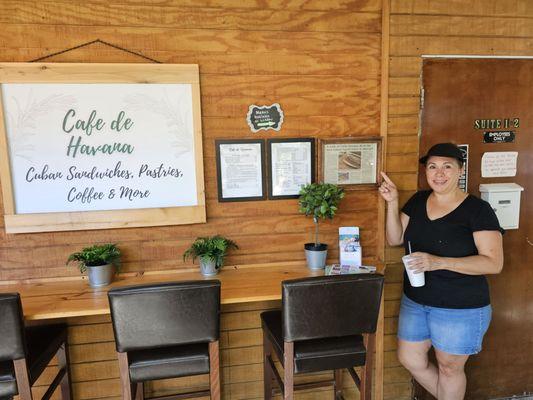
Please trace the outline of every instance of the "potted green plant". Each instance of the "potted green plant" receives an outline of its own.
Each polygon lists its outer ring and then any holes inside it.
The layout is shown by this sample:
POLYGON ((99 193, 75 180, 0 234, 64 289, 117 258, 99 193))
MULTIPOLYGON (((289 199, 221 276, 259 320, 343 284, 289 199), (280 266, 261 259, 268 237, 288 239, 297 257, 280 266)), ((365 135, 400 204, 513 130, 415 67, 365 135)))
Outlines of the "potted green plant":
POLYGON ((184 261, 188 258, 192 258, 193 263, 198 257, 200 260, 200 267, 202 275, 207 276, 212 276, 218 274, 219 268, 223 266, 225 256, 230 249, 238 249, 237 244, 233 241, 218 235, 210 237, 198 237, 184 253, 183 256, 184 261))
POLYGON ((77 262, 81 273, 87 271, 90 287, 100 287, 110 284, 113 278, 115 271, 118 272, 120 265, 121 251, 115 244, 107 244, 97 244, 90 247, 83 248, 81 251, 70 254, 67 260, 67 265, 73 261, 77 262))
POLYGON ((299 211, 307 216, 312 216, 315 228, 314 242, 305 244, 305 249, 307 264, 310 269, 320 269, 325 267, 327 255, 327 244, 319 243, 319 221, 322 219, 332 219, 337 211, 339 202, 345 196, 344 189, 333 184, 321 183, 311 183, 302 187, 299 194, 299 211))

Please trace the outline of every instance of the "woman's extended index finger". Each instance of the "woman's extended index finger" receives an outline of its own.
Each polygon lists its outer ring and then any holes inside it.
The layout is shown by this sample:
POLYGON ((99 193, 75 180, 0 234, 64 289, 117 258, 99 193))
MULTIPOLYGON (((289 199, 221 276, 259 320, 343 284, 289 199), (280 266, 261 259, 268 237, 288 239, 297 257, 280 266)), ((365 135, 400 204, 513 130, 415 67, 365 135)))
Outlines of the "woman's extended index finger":
POLYGON ((390 178, 382 171, 380 172, 384 180, 388 183, 394 185, 394 184, 390 178))

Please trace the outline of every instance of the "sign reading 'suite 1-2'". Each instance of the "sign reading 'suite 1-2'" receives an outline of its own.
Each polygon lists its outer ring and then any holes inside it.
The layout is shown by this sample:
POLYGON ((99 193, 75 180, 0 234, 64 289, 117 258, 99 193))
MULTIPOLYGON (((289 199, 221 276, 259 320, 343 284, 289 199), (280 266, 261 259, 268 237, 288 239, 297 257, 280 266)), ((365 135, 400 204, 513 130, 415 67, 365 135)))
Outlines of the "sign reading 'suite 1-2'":
POLYGON ((514 118, 506 118, 484 119, 475 119, 473 125, 474 129, 483 131, 483 143, 510 143, 515 141, 515 129, 520 128, 520 119, 516 117, 514 118))
POLYGON ((480 130, 487 130, 516 128, 520 128, 520 118, 499 118, 501 119, 495 118, 497 119, 478 119, 474 120, 474 128, 480 130))

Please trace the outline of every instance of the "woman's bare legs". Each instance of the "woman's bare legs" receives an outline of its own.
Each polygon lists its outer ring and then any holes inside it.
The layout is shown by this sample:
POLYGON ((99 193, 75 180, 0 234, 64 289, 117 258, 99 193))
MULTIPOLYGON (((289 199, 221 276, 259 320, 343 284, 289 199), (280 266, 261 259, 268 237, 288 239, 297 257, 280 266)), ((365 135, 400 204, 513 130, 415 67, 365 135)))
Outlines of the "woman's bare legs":
POLYGON ((438 400, 463 400, 466 392, 466 376, 464 370, 465 365, 469 355, 456 355, 443 352, 437 349, 435 349, 439 372, 439 377, 437 391, 438 396, 437 397, 438 400))
POLYGON ((397 352, 400 363, 411 373, 418 383, 422 385, 427 391, 437 398, 437 393, 439 374, 437 367, 428 360, 428 352, 431 347, 431 341, 427 340, 419 342, 411 342, 398 339, 398 348, 397 352))
POLYGON ((398 357, 400 362, 427 391, 439 400, 463 400, 466 389, 466 376, 464 371, 464 367, 469 356, 467 355, 454 355, 435 349, 438 367, 429 361, 428 356, 428 352, 431 347, 431 341, 427 340, 419 342, 410 342, 398 339, 398 357))

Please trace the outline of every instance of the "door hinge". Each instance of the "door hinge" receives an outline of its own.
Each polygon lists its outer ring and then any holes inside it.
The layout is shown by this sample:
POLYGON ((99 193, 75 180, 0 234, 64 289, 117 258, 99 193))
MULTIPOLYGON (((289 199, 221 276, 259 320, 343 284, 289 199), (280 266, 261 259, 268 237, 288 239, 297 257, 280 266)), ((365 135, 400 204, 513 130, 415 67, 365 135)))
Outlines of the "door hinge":
POLYGON ((421 87, 420 90, 420 109, 421 111, 424 107, 424 103, 425 91, 423 87, 421 87))

